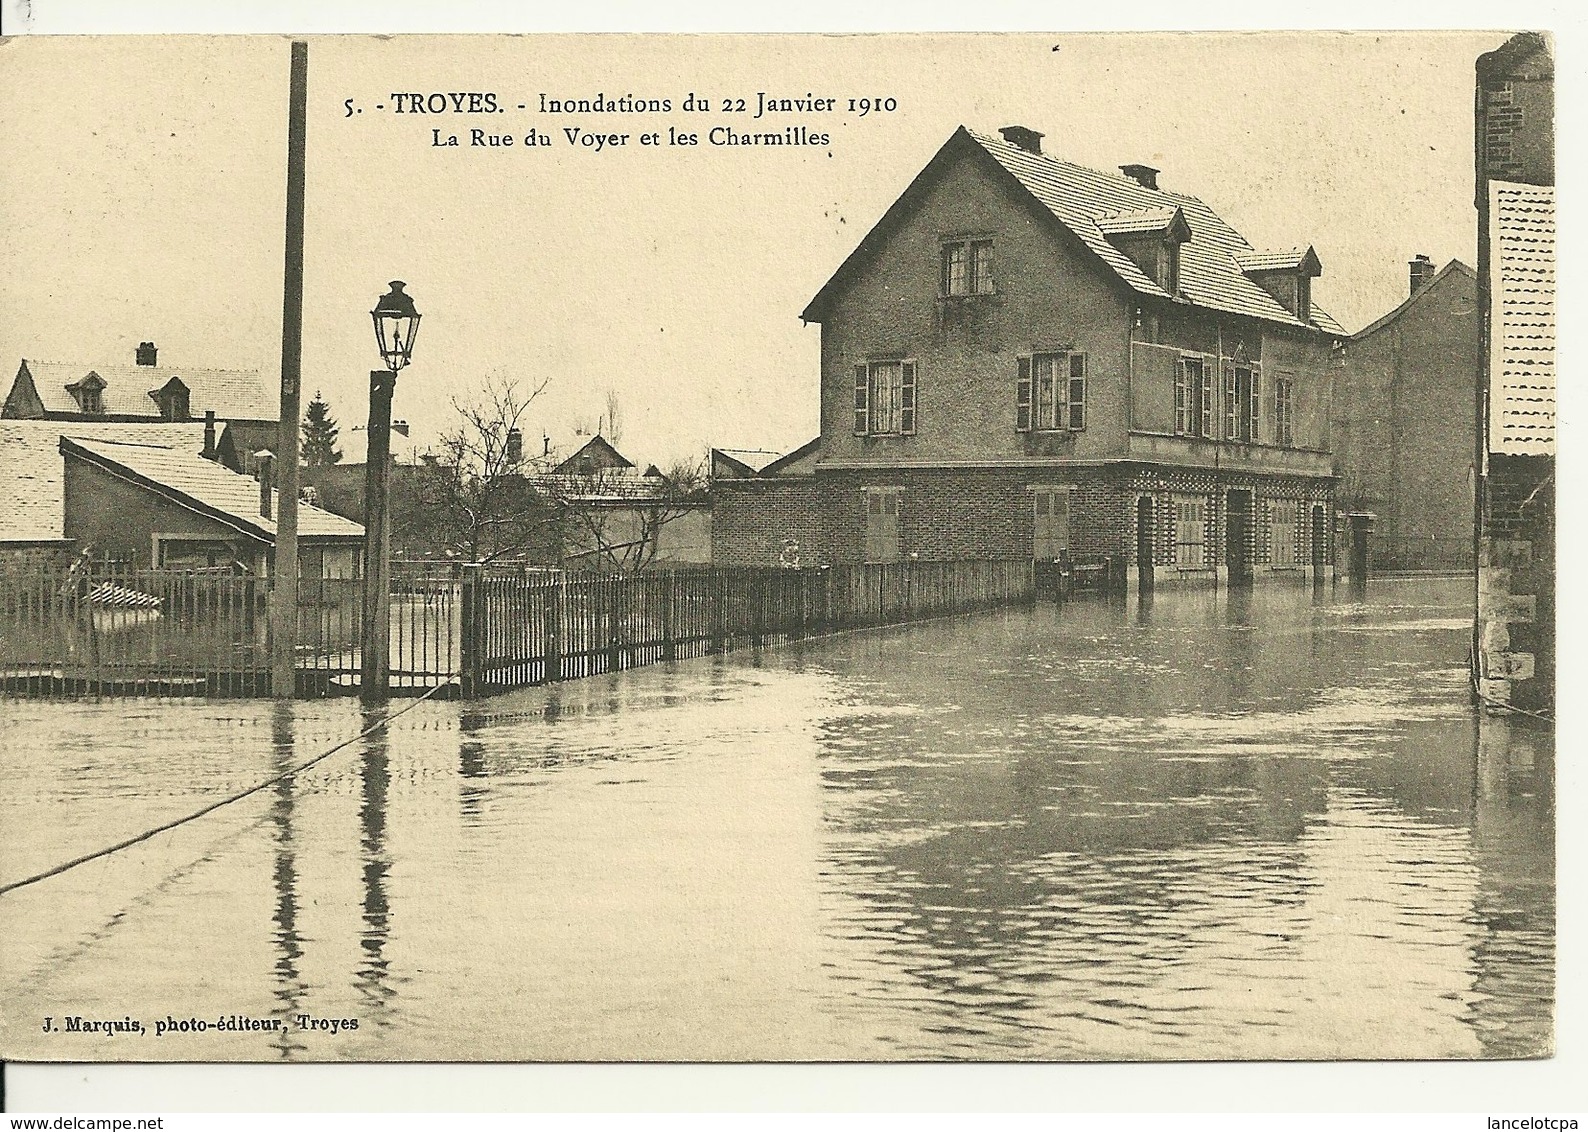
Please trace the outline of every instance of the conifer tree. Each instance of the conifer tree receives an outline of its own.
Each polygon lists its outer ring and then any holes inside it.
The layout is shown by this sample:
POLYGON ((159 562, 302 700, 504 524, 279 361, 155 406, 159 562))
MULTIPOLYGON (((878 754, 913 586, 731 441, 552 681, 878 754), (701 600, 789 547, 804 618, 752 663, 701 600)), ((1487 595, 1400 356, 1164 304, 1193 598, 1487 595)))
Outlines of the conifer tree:
POLYGON ((342 455, 335 445, 339 430, 334 420, 329 414, 328 406, 318 389, 306 409, 302 429, 301 449, 303 462, 310 466, 328 466, 338 463, 342 455))

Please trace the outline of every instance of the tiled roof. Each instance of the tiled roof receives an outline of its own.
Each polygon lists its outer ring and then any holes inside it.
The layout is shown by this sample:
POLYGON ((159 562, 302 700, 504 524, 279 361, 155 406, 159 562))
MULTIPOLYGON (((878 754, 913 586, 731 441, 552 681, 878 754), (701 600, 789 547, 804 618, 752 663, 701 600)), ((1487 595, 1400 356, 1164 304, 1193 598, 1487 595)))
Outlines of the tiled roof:
POLYGON ((63 540, 64 502, 63 459, 58 448, 63 434, 99 438, 118 438, 132 435, 152 443, 169 444, 196 454, 203 450, 203 423, 158 423, 68 422, 41 420, 0 420, 0 543, 63 540))
MULTIPOLYGON (((92 462, 126 472, 175 501, 272 542, 277 531, 274 519, 259 515, 259 483, 251 477, 237 474, 185 445, 161 444, 138 437, 122 439, 91 439, 73 436, 71 428, 62 429, 62 449, 86 455, 92 462)), ((299 536, 362 538, 363 526, 306 503, 298 508, 299 536)), ((279 499, 272 499, 273 515, 279 499)))
POLYGON ((1107 235, 1134 233, 1144 233, 1160 231, 1171 224, 1178 210, 1174 207, 1164 206, 1102 215, 1095 218, 1096 226, 1107 235))
MULTIPOLYGON (((1146 188, 1130 178, 1103 173, 1028 151, 1003 140, 969 130, 965 131, 1124 282, 1139 293, 1168 299, 1169 295, 1108 240, 1096 218, 1149 210, 1181 208, 1194 236, 1180 248, 1180 285, 1185 298, 1200 307, 1296 326, 1304 324, 1244 274, 1235 257, 1255 254, 1256 250, 1197 197, 1146 188)), ((1313 324, 1326 332, 1344 334, 1344 328, 1314 303, 1313 324)))
POLYGON ((1298 270, 1312 249, 1308 247, 1301 247, 1276 251, 1241 253, 1235 256, 1236 264, 1243 272, 1285 270, 1298 270))
POLYGON ((590 475, 551 472, 532 475, 527 477, 535 487, 549 496, 570 501, 592 502, 645 501, 662 498, 667 493, 667 482, 662 476, 647 476, 634 469, 605 469, 590 475))
POLYGON ((1555 450, 1556 387, 1555 364, 1555 188, 1493 181, 1489 183, 1491 343, 1490 356, 1490 451, 1514 455, 1552 455, 1555 450))
POLYGON ((80 405, 66 388, 83 380, 92 371, 106 383, 101 397, 105 414, 159 417, 159 406, 149 393, 165 386, 172 378, 180 378, 190 391, 190 414, 201 418, 206 410, 215 410, 219 419, 270 420, 279 419, 279 393, 270 387, 257 371, 155 366, 119 365, 104 366, 22 360, 32 379, 38 395, 47 412, 78 413, 80 405))

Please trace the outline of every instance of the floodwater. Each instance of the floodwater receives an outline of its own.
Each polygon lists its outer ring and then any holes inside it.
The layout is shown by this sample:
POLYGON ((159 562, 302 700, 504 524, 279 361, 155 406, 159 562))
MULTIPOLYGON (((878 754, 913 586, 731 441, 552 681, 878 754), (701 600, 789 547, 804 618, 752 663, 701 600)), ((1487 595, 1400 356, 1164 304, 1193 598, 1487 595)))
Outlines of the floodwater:
MULTIPOLYGON (((1540 724, 1478 720, 1464 688, 1470 581, 1375 581, 1366 593, 1279 586, 1242 594, 1163 593, 1150 603, 1043 605, 633 671, 466 704, 428 701, 292 779, 118 853, 0 898, 0 1054, 47 1059, 1134 1059, 1541 1056, 1551 1050, 1554 985, 1553 734, 1540 724), (71 1017, 144 1024, 144 1032, 69 1031, 71 1017)), ((6 782, 0 802, 0 881, 14 880, 171 819, 295 765, 358 733, 365 719, 351 702, 8 702, 0 707, 6 782)))

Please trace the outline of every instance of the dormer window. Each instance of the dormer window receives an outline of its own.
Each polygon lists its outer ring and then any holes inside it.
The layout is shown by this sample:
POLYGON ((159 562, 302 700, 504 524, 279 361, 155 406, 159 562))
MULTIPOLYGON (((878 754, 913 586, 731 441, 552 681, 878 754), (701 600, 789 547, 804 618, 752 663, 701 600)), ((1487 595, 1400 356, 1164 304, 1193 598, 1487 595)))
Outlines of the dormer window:
POLYGON ((1095 219, 1098 228, 1114 247, 1125 254, 1146 277, 1171 296, 1181 294, 1181 245, 1193 238, 1190 227, 1179 207, 1163 206, 1100 216, 1095 219))
POLYGON ((1311 280, 1321 274, 1321 264, 1313 248, 1309 246, 1277 252, 1252 252, 1235 257, 1243 273, 1265 291, 1289 313, 1304 323, 1312 324, 1311 280))
POLYGON ((104 414, 103 393, 106 383, 97 373, 91 372, 80 381, 66 386, 67 391, 72 394, 81 412, 95 415, 104 414))
POLYGON ((941 257, 940 292, 944 297, 958 297, 993 294, 994 290, 992 267, 992 239, 971 239, 943 243, 941 257))
POLYGON ((190 414, 190 393, 188 387, 178 377, 173 377, 161 388, 150 391, 150 397, 157 402, 162 420, 177 422, 189 420, 190 414))

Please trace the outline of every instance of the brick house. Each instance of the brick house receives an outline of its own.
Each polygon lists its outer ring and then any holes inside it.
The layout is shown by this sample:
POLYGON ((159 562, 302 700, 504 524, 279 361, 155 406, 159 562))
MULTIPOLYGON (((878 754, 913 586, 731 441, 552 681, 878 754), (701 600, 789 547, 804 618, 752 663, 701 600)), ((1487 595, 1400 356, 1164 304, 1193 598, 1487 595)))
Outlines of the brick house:
POLYGON ((1473 564, 1472 514, 1473 438, 1476 432, 1479 327, 1476 272, 1456 259, 1437 272, 1426 256, 1410 260, 1408 299, 1351 337, 1334 385, 1332 435, 1340 506, 1348 511, 1370 513, 1377 519, 1369 541, 1371 565, 1374 570, 1471 569, 1473 564))
POLYGON ((1260 253, 1195 197, 1159 189, 1152 168, 1129 164, 1113 176, 1045 156, 1036 131, 1009 126, 993 137, 958 129, 809 304, 801 317, 822 326, 819 439, 753 475, 718 474, 713 481, 713 553, 716 562, 776 562, 792 540, 801 561, 1115 556, 1132 563, 1131 584, 1186 578, 1244 581, 1258 575, 1319 576, 1331 570, 1329 391, 1342 328, 1311 300, 1311 282, 1322 270, 1311 247, 1260 253))
POLYGON ((1547 40, 1537 33, 1521 33, 1477 60, 1475 71, 1475 202, 1478 212, 1478 305, 1480 313, 1480 370, 1475 409, 1480 424, 1474 457, 1478 470, 1475 495, 1477 600, 1472 652, 1475 685, 1490 702, 1511 704, 1529 711, 1553 711, 1555 696, 1555 445, 1556 417, 1555 330, 1556 319, 1553 60, 1547 40))

